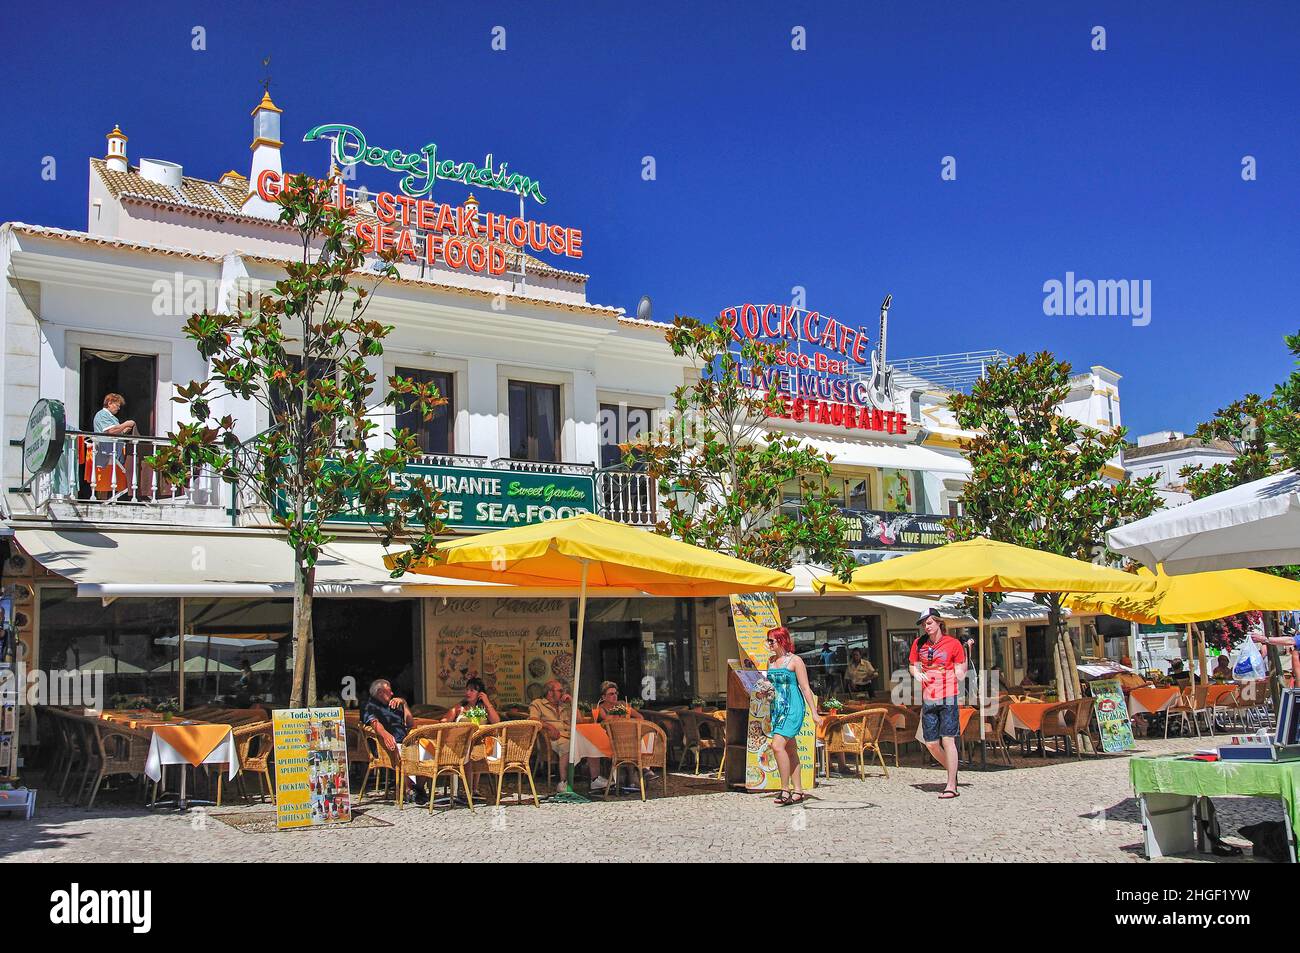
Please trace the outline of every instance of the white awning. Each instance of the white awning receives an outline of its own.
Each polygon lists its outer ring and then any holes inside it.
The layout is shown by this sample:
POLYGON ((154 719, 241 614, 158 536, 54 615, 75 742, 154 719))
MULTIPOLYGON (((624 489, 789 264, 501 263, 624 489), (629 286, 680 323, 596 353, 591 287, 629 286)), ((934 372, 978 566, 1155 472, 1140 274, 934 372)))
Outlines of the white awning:
POLYGON ((865 440, 847 441, 819 438, 802 438, 803 443, 814 449, 832 455, 834 465, 874 467, 947 473, 970 474, 971 466, 960 454, 943 452, 917 444, 865 440))
MULTIPOLYGON (((292 597, 294 592, 292 552, 282 538, 257 530, 229 530, 222 532, 176 532, 155 527, 111 529, 59 528, 27 529, 19 526, 16 535, 24 549, 44 567, 76 583, 79 597, 226 597, 239 598, 292 597)), ((393 580, 383 562, 384 548, 375 540, 337 540, 326 547, 317 565, 315 595, 319 597, 428 597, 433 596, 528 597, 577 595, 566 590, 534 589, 414 574, 393 580)), ((641 592, 607 595, 642 596, 641 592)))

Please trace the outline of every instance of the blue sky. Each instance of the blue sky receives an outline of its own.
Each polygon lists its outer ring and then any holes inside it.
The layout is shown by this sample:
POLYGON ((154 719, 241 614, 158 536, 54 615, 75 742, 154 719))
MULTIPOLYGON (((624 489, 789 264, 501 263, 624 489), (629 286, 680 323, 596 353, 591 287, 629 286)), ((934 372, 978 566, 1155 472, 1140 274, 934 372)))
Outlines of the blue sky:
MULTIPOLYGON (((132 4, 130 14, 102 5, 8 5, 0 20, 6 43, 5 149, 0 154, 0 218, 84 229, 88 155, 103 155, 105 133, 118 122, 130 137, 129 154, 180 161, 189 174, 215 178, 228 168, 248 171, 251 109, 270 53, 273 98, 284 110, 285 168, 322 173, 327 147, 298 141, 311 125, 338 120, 360 126, 372 142, 412 149, 435 140, 445 155, 474 160, 488 152, 541 180, 550 201, 535 217, 584 229, 590 299, 631 309, 649 293, 659 319, 685 312, 705 317, 740 301, 789 301, 792 286, 805 287, 808 306, 874 329, 880 298, 892 291, 891 357, 997 347, 1010 352, 1047 348, 1081 368, 1100 363, 1120 372, 1124 420, 1134 434, 1167 427, 1186 430, 1246 390, 1269 388, 1292 368, 1280 337, 1299 330, 1300 134, 1294 94, 1300 70, 1300 3, 826 3, 334 4, 132 4), (1151 281, 1151 323, 1135 328, 1128 317, 1045 316, 1043 283, 1069 272, 1081 278, 1151 281), (1258 180, 1242 181, 1242 157, 1256 158, 1258 180), (1095 25, 1106 28, 1106 51, 1090 49, 1095 25), (806 28, 807 50, 790 49, 795 26, 806 28), (944 156, 956 158, 956 180, 939 177, 944 156), (505 27, 506 51, 490 48, 495 25, 505 27), (58 162, 55 181, 40 178, 46 155, 58 162), (194 26, 205 28, 206 51, 191 49, 194 26), (655 157, 656 179, 642 180, 644 156, 655 157)), ((396 177, 368 169, 358 182, 390 190, 396 177)), ((510 200, 484 198, 484 206, 510 210, 510 200)))

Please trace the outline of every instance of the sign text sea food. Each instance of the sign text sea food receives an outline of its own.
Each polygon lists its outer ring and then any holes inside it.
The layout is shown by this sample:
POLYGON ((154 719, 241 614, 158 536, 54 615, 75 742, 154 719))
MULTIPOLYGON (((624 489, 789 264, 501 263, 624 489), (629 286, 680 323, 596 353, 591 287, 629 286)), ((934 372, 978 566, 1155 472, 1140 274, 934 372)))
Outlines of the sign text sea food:
MULTIPOLYGON (((563 518, 596 511, 594 480, 589 476, 502 471, 422 465, 415 464, 393 477, 398 491, 408 490, 413 476, 422 476, 440 494, 441 518, 448 528, 471 529, 498 529, 530 524, 552 519, 563 518)), ((339 515, 342 521, 355 521, 361 518, 339 515)))
POLYGON ((303 141, 308 142, 320 139, 333 139, 333 157, 341 167, 361 163, 405 174, 398 186, 407 196, 418 197, 430 194, 437 179, 460 182, 466 185, 511 192, 534 199, 540 204, 545 204, 547 200, 541 191, 539 182, 523 174, 507 172, 508 163, 494 164, 492 153, 486 154, 482 166, 448 159, 437 160, 438 146, 434 143, 425 144, 419 151, 411 153, 369 145, 361 130, 348 124, 332 123, 317 126, 307 132, 303 141))
MULTIPOLYGON (((582 230, 492 212, 480 213, 476 205, 456 206, 381 191, 373 196, 375 218, 360 218, 353 228, 366 253, 384 252, 394 247, 405 260, 433 265, 443 261, 448 267, 493 275, 506 273, 507 255, 501 244, 581 259, 583 239, 582 230)), ((273 202, 287 184, 284 176, 274 170, 264 170, 256 180, 257 193, 264 201, 273 202)), ((335 185, 331 204, 339 208, 351 207, 345 184, 340 181, 335 185)))

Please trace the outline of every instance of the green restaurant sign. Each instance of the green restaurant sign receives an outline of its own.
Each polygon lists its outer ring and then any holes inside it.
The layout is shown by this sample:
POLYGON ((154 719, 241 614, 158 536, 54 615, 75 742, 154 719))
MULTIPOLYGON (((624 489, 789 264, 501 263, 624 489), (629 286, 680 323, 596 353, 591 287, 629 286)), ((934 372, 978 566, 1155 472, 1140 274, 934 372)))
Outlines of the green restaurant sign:
MULTIPOLYGON (((395 480, 409 488, 411 477, 424 477, 441 496, 443 522, 448 529, 479 531, 509 528, 596 511, 595 481, 591 475, 556 474, 418 464, 411 464, 395 480)), ((361 514, 341 514, 333 519, 342 522, 368 522, 369 518, 361 514)))

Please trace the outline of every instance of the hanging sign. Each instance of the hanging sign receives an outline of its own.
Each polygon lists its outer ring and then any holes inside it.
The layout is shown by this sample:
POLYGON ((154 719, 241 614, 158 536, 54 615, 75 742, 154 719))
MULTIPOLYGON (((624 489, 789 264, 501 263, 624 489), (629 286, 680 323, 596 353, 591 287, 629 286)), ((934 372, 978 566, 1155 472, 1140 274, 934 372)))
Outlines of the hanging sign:
POLYGON ((60 401, 52 399, 40 399, 34 406, 29 417, 24 435, 23 446, 24 471, 29 478, 53 470, 62 454, 66 429, 66 418, 64 406, 60 401))

